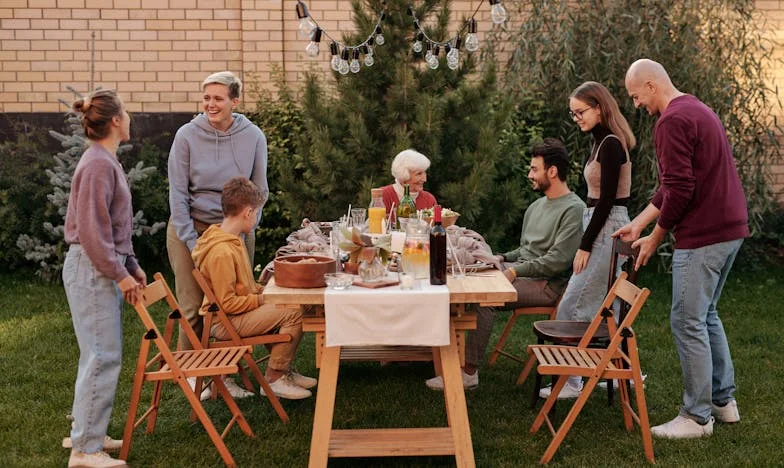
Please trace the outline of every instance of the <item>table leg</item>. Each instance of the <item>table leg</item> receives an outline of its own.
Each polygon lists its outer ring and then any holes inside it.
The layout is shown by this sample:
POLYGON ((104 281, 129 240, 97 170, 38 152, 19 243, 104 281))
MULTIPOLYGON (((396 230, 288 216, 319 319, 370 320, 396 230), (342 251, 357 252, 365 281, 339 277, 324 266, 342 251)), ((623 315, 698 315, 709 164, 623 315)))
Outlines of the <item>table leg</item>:
POLYGON ((450 323, 450 345, 440 347, 440 353, 444 384, 444 390, 448 420, 452 432, 455 448, 456 466, 461 467, 474 467, 475 463, 466 404, 456 340, 456 334, 454 325, 450 323))
POLYGON ((311 468, 327 466, 329 445, 332 426, 340 356, 340 347, 325 347, 323 352, 320 370, 311 442, 309 464, 311 468))

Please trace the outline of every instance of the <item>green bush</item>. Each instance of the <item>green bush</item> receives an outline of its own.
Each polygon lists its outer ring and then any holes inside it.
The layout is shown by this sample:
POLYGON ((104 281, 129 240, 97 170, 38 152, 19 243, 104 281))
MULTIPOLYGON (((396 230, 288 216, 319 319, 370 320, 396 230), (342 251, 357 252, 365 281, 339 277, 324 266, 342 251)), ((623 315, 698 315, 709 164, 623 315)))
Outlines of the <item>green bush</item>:
POLYGON ((42 157, 42 150, 45 146, 44 138, 45 132, 34 128, 24 130, 18 134, 17 139, 0 143, 0 219, 0 243, 3 247, 0 251, 0 271, 10 272, 29 265, 24 256, 24 251, 16 245, 17 238, 23 234, 38 236, 44 235, 43 222, 53 220, 49 215, 47 196, 49 189, 46 171, 54 165, 51 157, 42 157))

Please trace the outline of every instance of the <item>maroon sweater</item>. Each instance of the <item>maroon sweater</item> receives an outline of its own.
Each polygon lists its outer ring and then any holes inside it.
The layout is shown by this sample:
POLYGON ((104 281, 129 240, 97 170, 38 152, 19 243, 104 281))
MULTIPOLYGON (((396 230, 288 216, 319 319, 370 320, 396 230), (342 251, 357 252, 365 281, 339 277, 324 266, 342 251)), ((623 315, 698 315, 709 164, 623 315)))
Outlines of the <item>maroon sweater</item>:
POLYGON ((100 145, 93 143, 82 156, 74 172, 65 221, 65 241, 69 244, 80 244, 95 268, 102 274, 118 282, 138 269, 131 242, 133 219, 131 200, 131 194, 124 171, 117 158, 100 145), (128 255, 125 264, 121 263, 117 254, 128 255))
POLYGON ((667 230, 673 230, 676 249, 692 249, 749 236, 747 203, 724 128, 717 115, 708 107, 694 96, 684 95, 672 100, 655 125, 654 138, 658 163, 660 185, 651 202, 660 210, 658 225, 667 230))

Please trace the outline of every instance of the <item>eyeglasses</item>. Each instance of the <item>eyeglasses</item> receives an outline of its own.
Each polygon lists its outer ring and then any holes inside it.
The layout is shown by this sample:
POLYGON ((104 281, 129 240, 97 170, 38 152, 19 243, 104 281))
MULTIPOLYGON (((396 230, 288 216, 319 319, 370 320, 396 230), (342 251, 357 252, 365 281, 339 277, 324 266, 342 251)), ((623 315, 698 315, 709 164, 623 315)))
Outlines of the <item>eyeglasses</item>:
POLYGON ((574 120, 578 120, 582 119, 584 113, 588 110, 593 108, 595 106, 589 106, 580 110, 571 111, 570 109, 569 113, 570 117, 574 120))

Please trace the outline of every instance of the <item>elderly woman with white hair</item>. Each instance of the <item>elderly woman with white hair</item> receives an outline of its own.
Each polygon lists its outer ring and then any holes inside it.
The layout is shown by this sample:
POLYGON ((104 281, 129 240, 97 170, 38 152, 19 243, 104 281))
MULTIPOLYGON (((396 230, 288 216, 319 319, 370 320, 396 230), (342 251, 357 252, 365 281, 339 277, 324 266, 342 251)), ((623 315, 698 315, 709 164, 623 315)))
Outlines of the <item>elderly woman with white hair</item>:
MULTIPOLYGON (((175 275, 176 293, 181 311, 199 335, 202 330, 202 320, 198 312, 203 302, 203 294, 191 273, 194 267, 191 253, 199 237, 209 226, 223 222, 221 202, 222 189, 226 182, 235 177, 247 177, 263 192, 264 199, 268 199, 267 168, 267 142, 264 133, 243 115, 234 112, 242 92, 242 81, 228 70, 209 75, 201 84, 203 112, 177 131, 170 152, 168 163, 168 173, 170 186, 169 199, 171 215, 167 231, 167 248, 169 260, 175 275)), ((254 227, 245 239, 251 266, 255 247, 254 227)), ((191 344, 180 331, 178 348, 190 350, 191 344)), ((229 389, 235 397, 253 395, 240 392, 227 378, 229 389)), ((257 224, 261 217, 259 209, 257 224)))
POLYGON ((430 166, 430 160, 422 154, 412 149, 407 149, 397 154, 391 165, 391 171, 396 183, 383 187, 383 201, 387 212, 394 206, 398 207, 404 194, 404 184, 409 185, 410 195, 414 202, 417 210, 431 208, 437 204, 436 198, 430 193, 424 190, 423 186, 427 179, 426 171, 430 166))

